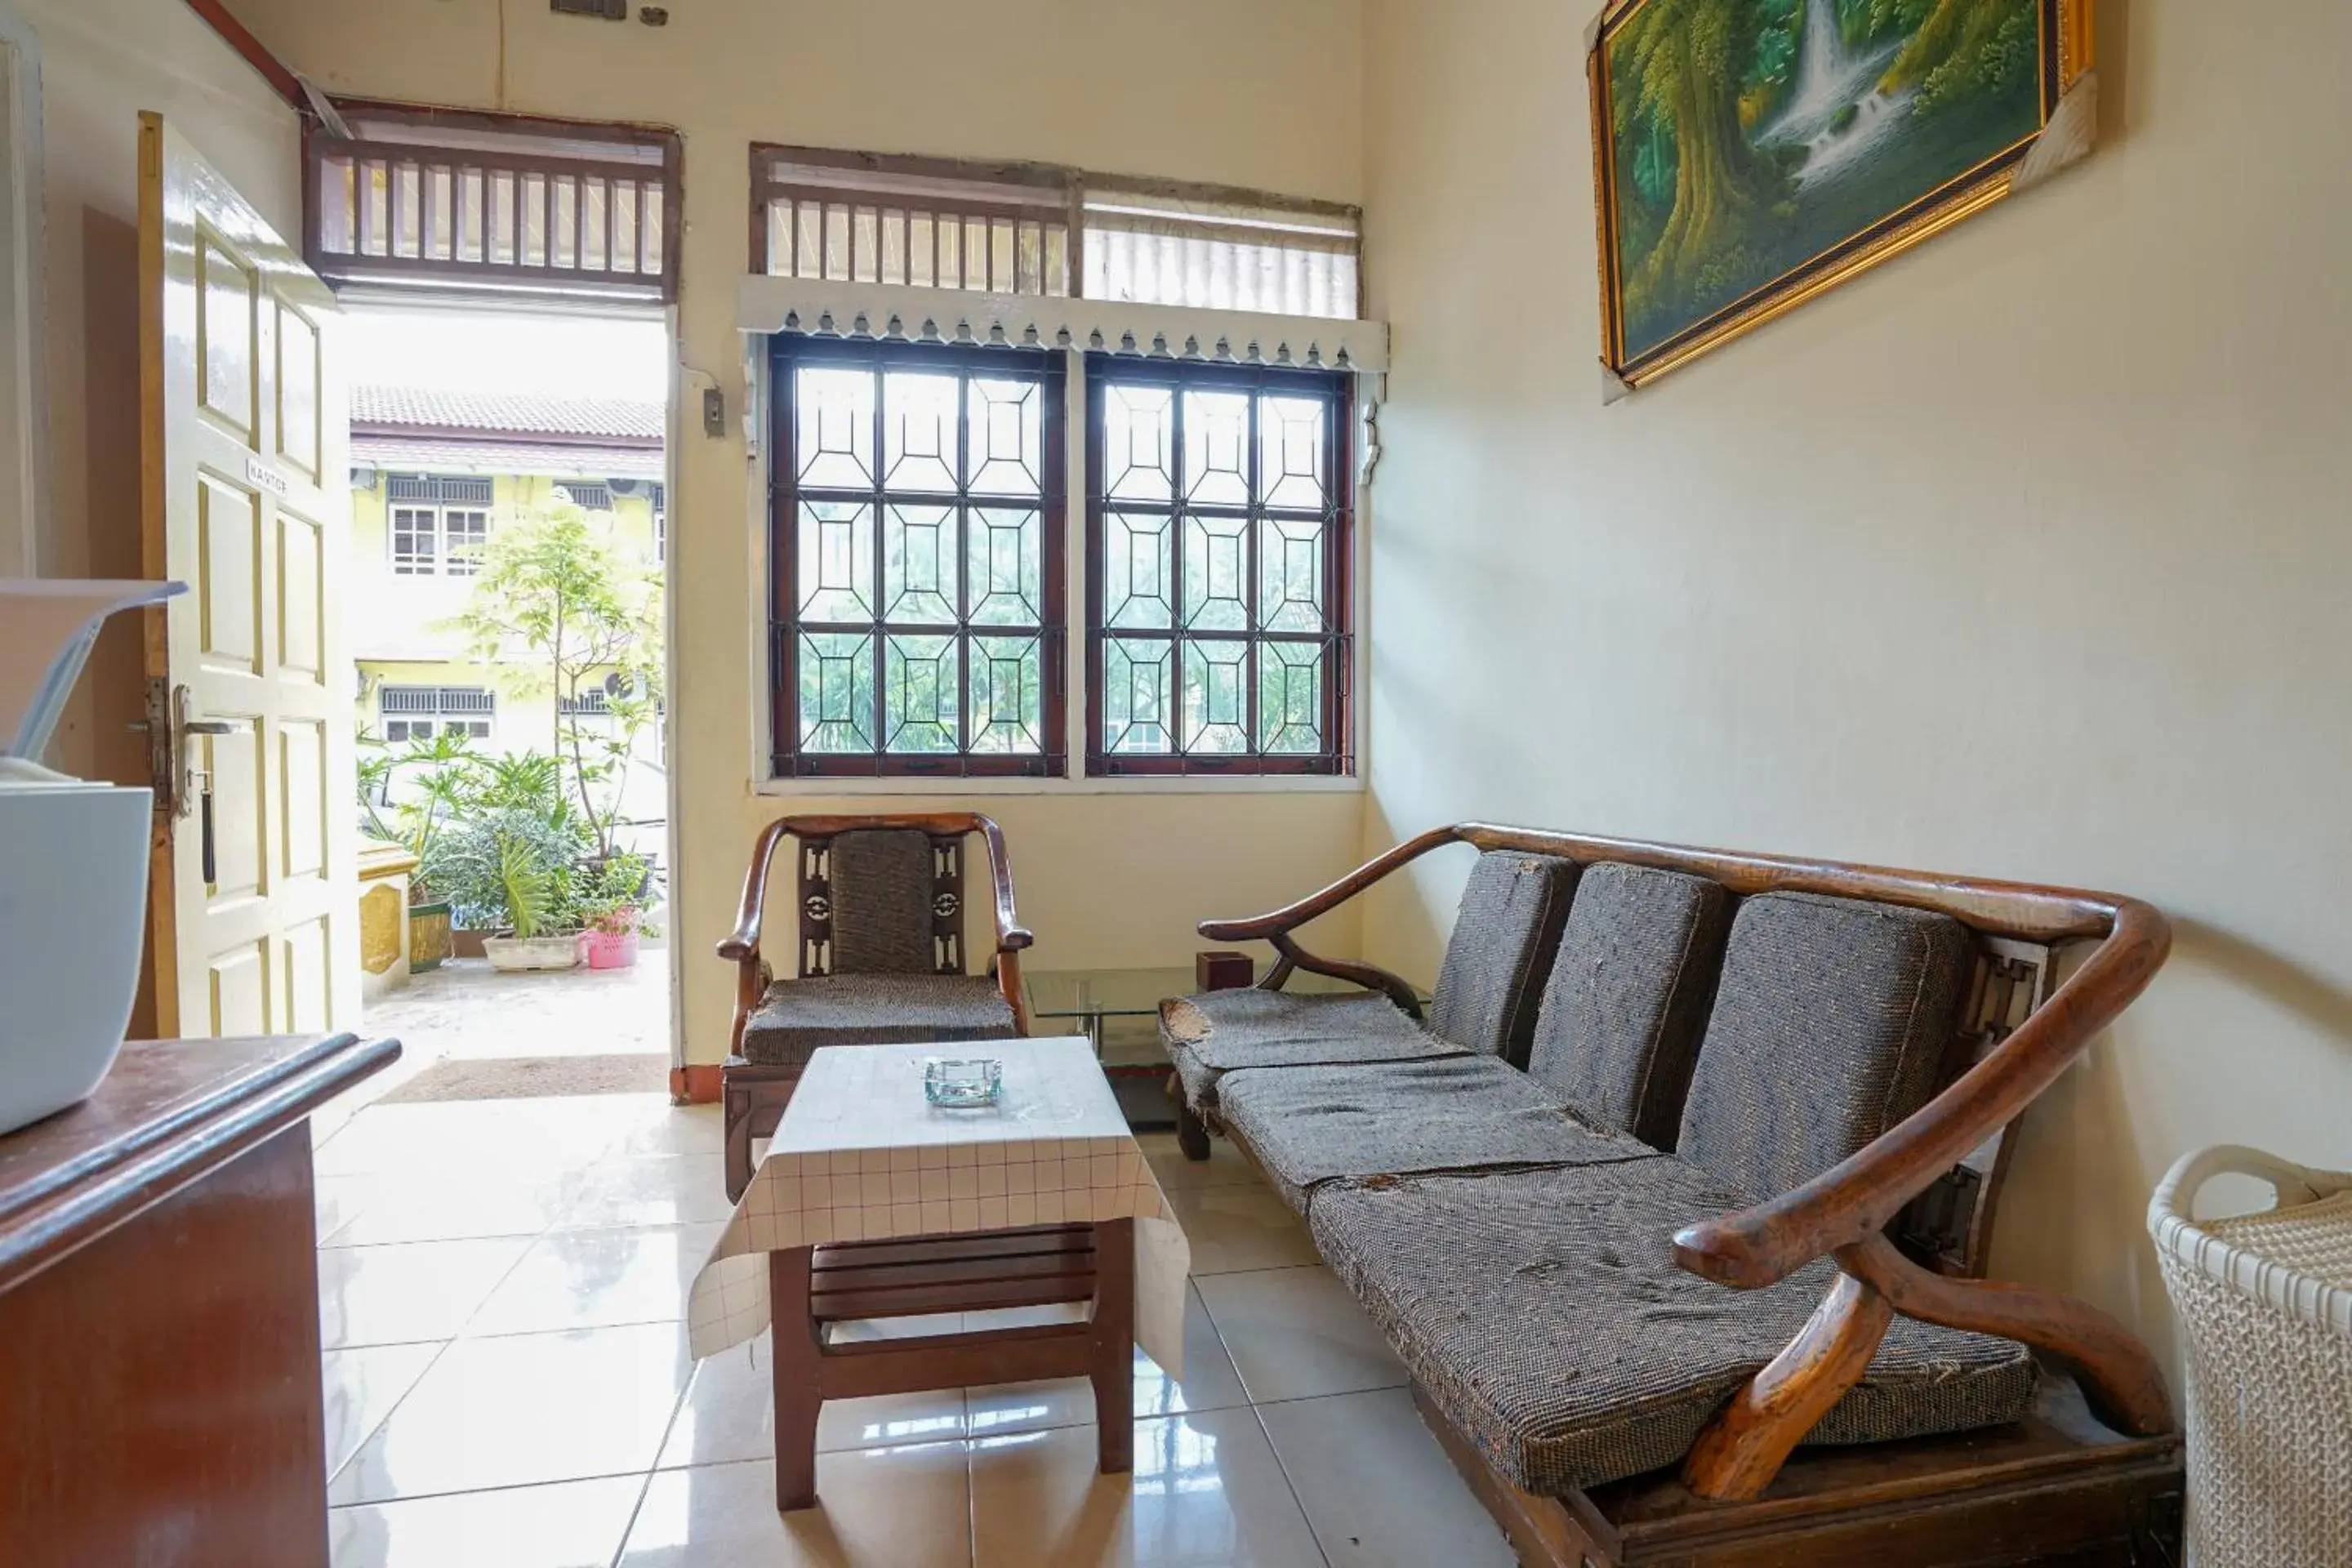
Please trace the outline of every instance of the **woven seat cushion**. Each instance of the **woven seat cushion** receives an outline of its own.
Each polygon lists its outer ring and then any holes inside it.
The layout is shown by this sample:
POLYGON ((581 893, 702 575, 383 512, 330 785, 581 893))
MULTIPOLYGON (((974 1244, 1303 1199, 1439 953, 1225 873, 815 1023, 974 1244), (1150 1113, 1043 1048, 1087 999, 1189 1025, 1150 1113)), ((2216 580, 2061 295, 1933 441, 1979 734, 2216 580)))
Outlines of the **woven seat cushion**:
POLYGON ((1845 1159, 1923 1104, 1934 1092, 1953 1037, 1972 952, 1966 930, 1947 915, 1865 901, 1797 893, 1772 893, 1747 900, 1733 923, 1717 996, 1687 1096, 1676 1151, 1682 1159, 1745 1191, 1784 1194, 1845 1159))
POLYGON ((1482 854, 1466 883, 1429 1010, 1429 1032, 1452 1044, 1503 1058, 1516 1067, 1525 1067, 1541 996, 1577 884, 1580 866, 1559 857, 1493 851, 1482 854))
POLYGON ((1377 993, 1298 994, 1252 987, 1207 993, 1164 1002, 1160 1010, 1161 1038, 1193 1110, 1212 1112, 1218 1105, 1218 1081, 1224 1072, 1248 1068, 1325 1065, 1458 1055, 1458 1047, 1433 1038, 1384 995, 1377 993))
MULTIPOLYGON (((1684 1272, 1672 1259, 1669 1238, 1679 1226, 1746 1205, 1743 1194, 1667 1155, 1633 1161, 1483 1175, 1418 1177, 1392 1184, 1338 1184, 1318 1192, 1308 1216, 1315 1241, 1445 1415, 1516 1486, 1553 1496, 1677 1463, 1726 1399, 1790 1342, 1834 1282, 1833 1266, 1824 1260, 1763 1291, 1733 1290, 1684 1272)), ((1807 1438, 1818 1444, 1869 1443, 2004 1424, 2022 1417, 2035 1394, 2035 1364, 2022 1345, 1896 1318, 1866 1373, 1807 1438)))
POLYGON ((1340 1178, 1640 1159, 1655 1152, 1630 1136, 1590 1131, 1567 1115, 1559 1094, 1500 1061, 1481 1054, 1425 1060, 1285 1069, 1246 1069, 1227 1075, 1219 1087, 1222 1119, 1230 1132, 1247 1145, 1291 1207, 1303 1214, 1321 1184, 1340 1178))
POLYGON ((814 977, 772 984, 746 1025, 740 1052, 748 1062, 774 1067, 803 1067, 815 1048, 830 1045, 959 1041, 1013 1037, 1019 1034, 1014 1015, 992 978, 950 975, 869 973, 814 977))
POLYGON ((1599 863, 1584 870, 1544 993, 1528 1059, 1529 1075, 1558 1091, 1579 1119, 1592 1127, 1631 1132, 1658 1149, 1672 1150, 1732 916, 1733 900, 1724 888, 1706 878, 1618 863, 1599 863))

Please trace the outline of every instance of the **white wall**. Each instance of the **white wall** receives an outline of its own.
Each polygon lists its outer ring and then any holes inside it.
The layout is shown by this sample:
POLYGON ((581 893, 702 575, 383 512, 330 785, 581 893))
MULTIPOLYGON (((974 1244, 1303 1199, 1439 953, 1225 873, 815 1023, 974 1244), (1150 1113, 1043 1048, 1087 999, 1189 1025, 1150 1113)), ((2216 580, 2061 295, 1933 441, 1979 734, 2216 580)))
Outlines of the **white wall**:
MULTIPOLYGON (((42 575, 141 577, 138 354, 137 116, 143 109, 163 112, 287 237, 299 234, 299 126, 292 110, 181 0, 14 0, 17 10, 37 33, 43 58, 47 347, 52 515, 37 550, 42 575)), ((142 667, 137 619, 124 616, 110 626, 58 737, 58 755, 72 772, 144 784, 144 743, 125 727, 139 716, 142 667)))
MULTIPOLYGON (((1491 818, 2120 889, 2156 900, 2179 924, 2177 953, 2150 993, 2033 1115, 2005 1211, 1996 1269, 2081 1290, 2169 1345, 2168 1315, 2141 1221, 2149 1187, 2192 1144, 2244 1140, 2310 1163, 2352 1165, 2352 831, 2347 831, 2352 557, 2352 298, 2343 286, 2352 184, 2338 66, 2352 51, 2352 10, 2336 0, 2101 5, 2105 144, 2088 164, 1612 408, 1600 406, 1589 126, 1580 33, 1591 8, 1515 0, 1368 0, 1368 276, 1395 333, 1373 539, 1370 848, 1446 818, 1491 818)), ((1463 868, 1446 864, 1366 917, 1371 955, 1424 971, 1463 868)))
MULTIPOLYGON (((236 0, 236 11, 273 50, 335 92, 677 126, 686 138, 681 360, 724 388, 731 416, 743 398, 741 342, 733 326, 735 282, 747 268, 749 143, 759 141, 954 156, 1028 159, 1350 201, 1360 195, 1360 51, 1357 0, 1191 0, 1184 5, 1035 0, 971 5, 950 0, 702 0, 673 5, 664 29, 552 16, 544 5, 469 0, 236 0)), ((759 825, 786 810, 954 809, 975 803, 1004 825, 1019 880, 1021 914, 1038 934, 1033 967, 1185 963, 1202 917, 1260 910, 1299 895, 1353 865, 1361 837, 1361 795, 1351 794, 796 797, 786 803, 751 794, 751 735, 762 693, 754 679, 744 448, 738 434, 706 440, 696 419, 680 449, 671 524, 676 640, 672 682, 679 847, 674 892, 689 1060, 713 1064, 723 1055, 734 979, 710 951, 730 927, 743 868, 759 825)), ((1351 952, 1359 940, 1352 913, 1321 938, 1332 952, 1351 952)))

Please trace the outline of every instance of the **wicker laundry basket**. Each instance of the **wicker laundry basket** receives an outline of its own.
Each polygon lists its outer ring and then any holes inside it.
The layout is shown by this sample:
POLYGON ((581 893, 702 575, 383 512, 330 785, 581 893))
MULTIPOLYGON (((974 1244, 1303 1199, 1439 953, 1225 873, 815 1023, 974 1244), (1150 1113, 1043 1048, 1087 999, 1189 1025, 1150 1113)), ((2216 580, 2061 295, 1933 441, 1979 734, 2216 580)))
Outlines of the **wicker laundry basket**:
POLYGON ((2249 1149, 2221 1146, 2184 1157, 2152 1197, 2148 1223, 2180 1324, 2189 1418, 2188 1563, 2194 1568, 2342 1568, 2352 1563, 2352 1173, 2315 1172, 2249 1149), (2252 1176, 2276 1188, 2275 1208, 2201 1224, 2192 1216, 2200 1188, 2223 1173, 2252 1176))

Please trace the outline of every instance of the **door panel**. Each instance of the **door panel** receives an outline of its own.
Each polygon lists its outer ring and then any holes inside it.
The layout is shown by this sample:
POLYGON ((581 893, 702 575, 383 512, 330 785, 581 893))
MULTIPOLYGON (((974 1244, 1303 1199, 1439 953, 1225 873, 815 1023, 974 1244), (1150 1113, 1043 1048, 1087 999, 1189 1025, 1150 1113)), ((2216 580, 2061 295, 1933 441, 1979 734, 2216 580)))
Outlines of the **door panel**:
POLYGON ((152 870, 157 1026, 164 1036, 331 1028, 355 1022, 358 995, 353 760, 350 666, 335 614, 349 531, 346 402, 335 356, 340 317, 331 295, 227 184, 156 115, 141 117, 142 496, 149 574, 189 582, 193 591, 151 619, 147 673, 172 741, 161 771, 152 870), (211 798, 208 877, 205 795, 211 798))
POLYGON ((201 628, 198 647, 209 669, 258 676, 262 669, 263 627, 260 621, 262 600, 259 564, 262 555, 260 497, 247 489, 208 473, 197 476, 198 575, 189 583, 197 602, 201 628))
POLYGON ((279 672, 281 679, 307 677, 314 682, 325 679, 322 649, 324 603, 323 552, 319 524, 296 515, 281 504, 278 510, 278 552, 279 672))
POLYGON ((209 962, 210 997, 209 1016, 199 1021, 209 1024, 208 1034, 221 1037, 272 1034, 268 989, 268 943, 258 940, 215 955, 209 962))

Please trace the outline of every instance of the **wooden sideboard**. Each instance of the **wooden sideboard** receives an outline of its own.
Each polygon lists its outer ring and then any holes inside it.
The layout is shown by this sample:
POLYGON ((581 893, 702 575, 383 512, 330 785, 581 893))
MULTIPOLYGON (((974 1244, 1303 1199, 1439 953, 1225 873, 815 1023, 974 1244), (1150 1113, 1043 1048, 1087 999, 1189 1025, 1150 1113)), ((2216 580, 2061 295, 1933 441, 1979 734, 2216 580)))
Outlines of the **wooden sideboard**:
POLYGON ((343 1036, 134 1043, 89 1101, 0 1139, 0 1561, 14 1568, 322 1568, 328 1559, 310 1111, 398 1058, 399 1045, 343 1036))

